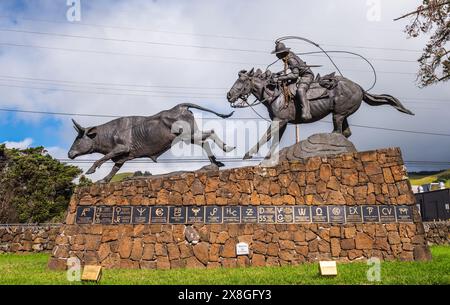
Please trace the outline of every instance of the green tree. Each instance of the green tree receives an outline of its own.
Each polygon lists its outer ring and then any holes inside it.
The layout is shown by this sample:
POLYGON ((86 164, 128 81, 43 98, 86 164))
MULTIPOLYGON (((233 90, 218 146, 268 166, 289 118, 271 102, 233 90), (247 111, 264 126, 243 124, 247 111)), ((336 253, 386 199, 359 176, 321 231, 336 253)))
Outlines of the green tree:
POLYGON ((19 222, 22 223, 30 223, 56 221, 62 220, 75 186, 74 179, 80 175, 82 171, 77 167, 64 164, 53 158, 47 153, 43 147, 29 148, 24 150, 14 149, 7 149, 4 145, 0 145, 0 222, 5 223, 19 222))
POLYGON ((430 35, 429 40, 426 45, 421 56, 418 60, 419 64, 419 68, 417 81, 419 86, 423 87, 450 79, 450 52, 448 44, 450 40, 450 0, 423 0, 421 4, 417 9, 394 20, 399 20, 408 17, 412 19, 409 25, 407 25, 405 31, 409 37, 417 37, 421 34, 430 35))

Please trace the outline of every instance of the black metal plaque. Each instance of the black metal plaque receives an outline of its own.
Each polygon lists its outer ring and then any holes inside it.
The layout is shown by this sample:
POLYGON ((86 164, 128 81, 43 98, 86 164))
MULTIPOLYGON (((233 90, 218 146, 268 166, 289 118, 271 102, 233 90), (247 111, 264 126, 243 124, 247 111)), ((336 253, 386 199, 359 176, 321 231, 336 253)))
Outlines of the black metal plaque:
POLYGON ((362 223, 363 219, 362 214, 362 210, 361 206, 347 206, 345 207, 346 217, 346 222, 351 223, 362 223))
POLYGON ((336 206, 328 206, 329 216, 329 222, 332 223, 345 223, 345 207, 343 206, 338 206, 334 205, 336 206))
POLYGON ((187 223, 204 223, 204 207, 196 206, 189 206, 187 209, 187 223))
POLYGON ((216 206, 206 206, 205 209, 205 223, 209 224, 213 224, 222 223, 223 219, 222 207, 216 206))
POLYGON ((413 221, 412 208, 411 206, 396 206, 395 209, 396 214, 396 218, 398 222, 411 222, 413 221))
POLYGON ((98 206, 95 208, 95 212, 94 223, 97 224, 112 224, 113 214, 113 207, 109 206, 98 206))
POLYGON ((279 223, 293 223, 293 207, 289 206, 287 207, 275 207, 276 215, 276 222, 279 223))
POLYGON ((186 211, 186 207, 184 206, 173 206, 169 207, 169 223, 174 224, 182 224, 186 223, 187 218, 186 211))
POLYGON ((132 223, 135 224, 148 224, 150 220, 150 207, 146 206, 133 206, 132 209, 132 223))
POLYGON ((311 211, 310 206, 295 206, 293 207, 294 211, 294 222, 297 223, 310 223, 311 221, 311 211))
POLYGON ((329 221, 328 218, 328 211, 327 206, 312 206, 311 208, 312 222, 315 223, 326 223, 329 221))
POLYGON ((223 207, 223 223, 239 223, 241 222, 240 218, 241 214, 240 206, 225 206, 227 207, 223 207))
POLYGON ((379 213, 378 206, 372 205, 368 205, 370 206, 364 206, 362 207, 363 215, 363 221, 366 222, 379 222, 379 213))
POLYGON ((396 207, 392 206, 383 205, 379 207, 380 221, 384 223, 389 222, 394 222, 396 221, 395 214, 395 208, 396 207))
POLYGON ((131 224, 132 208, 128 206, 127 207, 119 206, 115 206, 113 210, 113 223, 116 224, 131 224))
POLYGON ((258 222, 260 223, 271 224, 276 223, 276 214, 275 207, 273 206, 264 206, 262 207, 258 207, 258 222))
POLYGON ((76 223, 79 224, 92 224, 94 217, 95 211, 95 207, 91 207, 79 206, 81 207, 77 207, 76 219, 76 223))
POLYGON ((152 207, 151 206, 151 211, 150 222, 154 224, 163 224, 168 223, 168 207, 156 206, 152 207))
POLYGON ((258 221, 258 212, 257 207, 251 206, 242 206, 241 209, 242 214, 241 217, 242 223, 257 223, 258 221))

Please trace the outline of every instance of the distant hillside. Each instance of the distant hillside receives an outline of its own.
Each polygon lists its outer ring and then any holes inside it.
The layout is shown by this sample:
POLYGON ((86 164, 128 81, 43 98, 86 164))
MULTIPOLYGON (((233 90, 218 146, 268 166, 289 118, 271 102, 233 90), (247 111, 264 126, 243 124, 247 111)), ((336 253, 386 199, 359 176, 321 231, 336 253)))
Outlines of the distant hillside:
POLYGON ((450 169, 448 170, 439 171, 433 172, 414 172, 408 173, 409 179, 412 185, 421 185, 436 182, 444 181, 445 185, 450 188, 450 169))

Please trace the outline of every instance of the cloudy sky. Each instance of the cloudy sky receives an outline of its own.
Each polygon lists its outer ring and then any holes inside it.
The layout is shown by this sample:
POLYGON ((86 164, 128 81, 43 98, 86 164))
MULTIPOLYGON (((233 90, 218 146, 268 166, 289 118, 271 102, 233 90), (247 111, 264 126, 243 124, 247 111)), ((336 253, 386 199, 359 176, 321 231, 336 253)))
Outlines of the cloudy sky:
MULTIPOLYGON (((81 0, 81 20, 68 20, 66 0, 1 0, 0 8, 0 109, 98 115, 150 115, 183 102, 193 102, 224 113, 231 111, 224 95, 236 80, 239 69, 264 68, 275 59, 270 53, 277 37, 288 35, 303 36, 321 44, 326 50, 346 50, 359 53, 370 59, 378 72, 378 81, 372 93, 395 95, 416 114, 413 118, 386 106, 372 107, 365 105, 349 119, 350 124, 450 135, 449 117, 450 83, 419 89, 415 82, 418 58, 427 38, 407 39, 403 29, 408 20, 393 22, 394 18, 412 10, 420 1, 403 0, 393 1, 386 0, 258 1, 207 1, 81 0)), ((45 146, 52 155, 67 160, 67 152, 76 135, 69 116, 0 111, 0 143, 6 142, 9 147, 45 146)), ((360 151, 395 146, 401 147, 405 161, 450 162, 450 137, 366 128, 353 126, 351 139, 360 151)), ((214 128, 229 144, 239 145, 235 152, 224 155, 215 150, 221 158, 240 158, 264 131, 267 124, 249 109, 237 110, 233 117, 246 120, 210 120, 212 115, 194 111, 203 130, 214 128)), ((368 88, 374 82, 371 70, 365 62, 352 56, 334 54, 333 58, 345 76, 368 88)), ((182 169, 195 169, 208 163, 179 162, 175 163, 129 163, 121 171, 150 170, 153 174, 182 169)), ((300 126, 302 140, 313 133, 332 131, 331 117, 320 122, 300 126)), ((303 56, 309 64, 324 65, 314 70, 323 74, 336 70, 323 55, 303 56)), ((72 116, 84 127, 106 122, 110 118, 90 116, 72 116)), ((288 45, 298 52, 317 51, 313 46, 291 40, 288 45)), ((408 170, 423 170, 450 167, 450 164, 423 164, 419 167, 411 163, 408 170)), ((295 139, 294 127, 290 126, 282 141, 283 146, 294 144, 295 139)), ((193 155, 174 150, 160 159, 182 159, 193 155)), ((111 164, 107 164, 92 177, 96 180, 109 170, 111 164)), ((265 109, 259 105, 256 109, 262 116, 267 116, 265 109)), ((230 162, 226 166, 237 166, 254 163, 230 162)), ((195 150, 194 158, 203 158, 201 152, 195 150)), ((100 156, 91 155, 83 158, 91 160, 100 156)), ((271 70, 281 69, 281 65, 274 65, 271 70)), ((89 164, 76 164, 86 169, 89 164)))

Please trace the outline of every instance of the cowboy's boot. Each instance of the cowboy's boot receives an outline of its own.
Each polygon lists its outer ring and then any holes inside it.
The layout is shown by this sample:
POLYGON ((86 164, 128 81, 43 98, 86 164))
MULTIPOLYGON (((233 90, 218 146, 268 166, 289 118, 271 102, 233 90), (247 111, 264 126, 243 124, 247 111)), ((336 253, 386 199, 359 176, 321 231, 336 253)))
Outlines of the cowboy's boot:
POLYGON ((297 93, 299 97, 301 103, 302 109, 302 114, 301 116, 303 120, 308 120, 312 119, 312 116, 310 110, 309 100, 307 99, 306 90, 300 87, 297 93))

